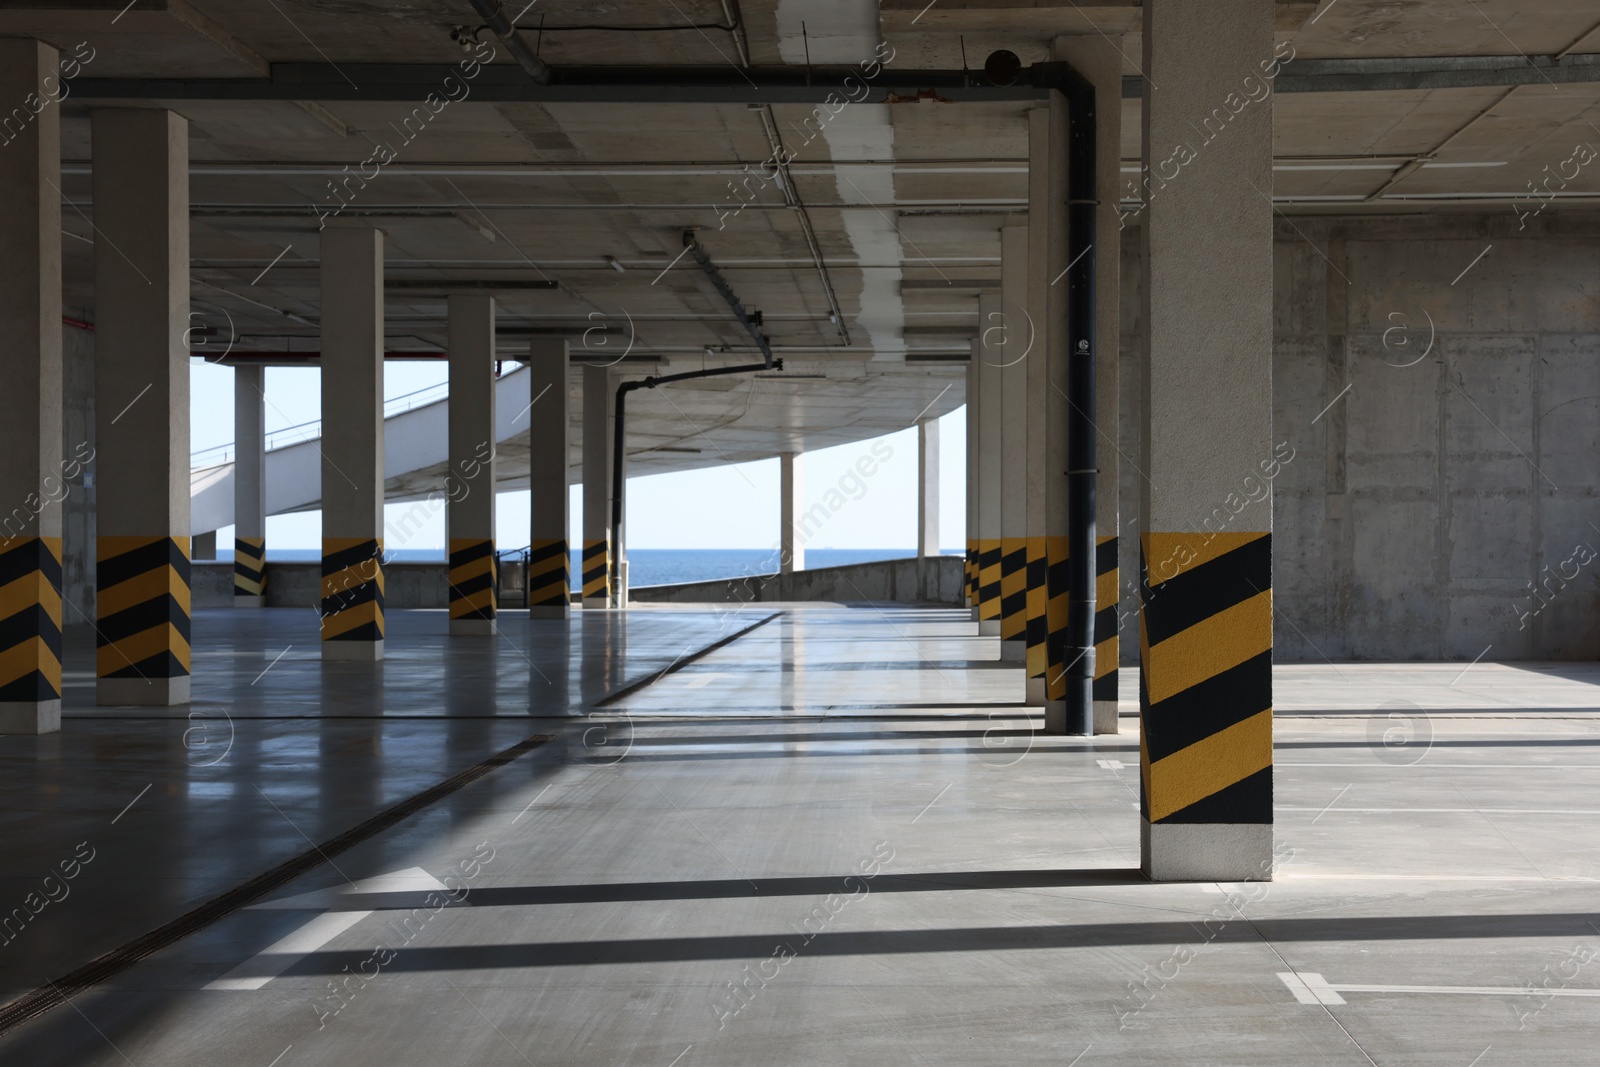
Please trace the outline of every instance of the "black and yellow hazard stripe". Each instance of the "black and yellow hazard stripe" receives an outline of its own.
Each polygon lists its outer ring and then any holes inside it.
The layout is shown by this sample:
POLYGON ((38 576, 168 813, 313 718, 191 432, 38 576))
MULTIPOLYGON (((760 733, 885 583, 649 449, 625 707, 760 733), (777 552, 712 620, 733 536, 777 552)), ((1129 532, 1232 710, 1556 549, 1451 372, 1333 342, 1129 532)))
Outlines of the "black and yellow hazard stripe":
POLYGON ((1070 539, 1065 536, 1052 536, 1044 539, 1047 571, 1046 584, 1048 598, 1045 615, 1047 658, 1047 676, 1046 699, 1052 701, 1066 700, 1067 670, 1072 653, 1069 648, 1068 629, 1069 625, 1070 539))
POLYGON ((970 607, 976 605, 976 541, 970 538, 966 542, 964 560, 963 587, 965 605, 970 607))
POLYGON ((609 538, 597 540, 585 540, 583 547, 581 573, 582 595, 585 600, 608 597, 609 564, 610 563, 609 538))
POLYGON ((0 703, 34 703, 57 700, 61 697, 62 613, 62 547, 60 538, 14 538, 0 543, 0 703))
POLYGON ((1046 555, 1046 537, 1027 537, 1026 542, 1026 617, 1024 633, 1026 645, 1025 658, 1026 678, 1043 678, 1047 675, 1048 659, 1047 649, 1048 625, 1047 612, 1049 599, 1048 580, 1048 561, 1046 555))
POLYGON ((265 538, 236 537, 234 559, 234 591, 236 596, 247 596, 258 597, 264 595, 265 576, 264 572, 265 538))
POLYGON ((322 538, 321 637, 323 641, 383 641, 385 634, 384 606, 385 592, 381 538, 322 538))
POLYGON ((1271 661, 1272 657, 1271 535, 1267 533, 1187 534, 1142 534, 1141 689, 1141 798, 1143 814, 1150 823, 1264 824, 1272 821, 1271 661))
POLYGON ((532 540, 527 561, 527 577, 528 603, 530 607, 566 607, 570 602, 570 563, 568 543, 565 539, 532 540))
POLYGON ((1027 538, 1009 537, 1000 539, 1001 554, 1000 603, 1001 637, 1003 641, 1021 640, 1025 638, 1027 607, 1027 538))
POLYGON ((186 537, 101 536, 97 540, 97 620, 97 678, 167 679, 187 677, 191 672, 191 584, 190 539, 186 537))
POLYGON ((978 544, 977 573, 977 603, 980 621, 998 620, 1001 616, 1002 556, 1000 539, 979 539, 978 544))
POLYGON ((449 619, 454 620, 494 621, 497 613, 497 568, 493 539, 452 539, 449 543, 449 619))
POLYGON ((1119 593, 1118 540, 1116 536, 1098 537, 1096 553, 1096 609, 1093 638, 1096 651, 1092 698, 1097 701, 1115 702, 1118 698, 1118 660, 1120 653, 1119 628, 1119 593))

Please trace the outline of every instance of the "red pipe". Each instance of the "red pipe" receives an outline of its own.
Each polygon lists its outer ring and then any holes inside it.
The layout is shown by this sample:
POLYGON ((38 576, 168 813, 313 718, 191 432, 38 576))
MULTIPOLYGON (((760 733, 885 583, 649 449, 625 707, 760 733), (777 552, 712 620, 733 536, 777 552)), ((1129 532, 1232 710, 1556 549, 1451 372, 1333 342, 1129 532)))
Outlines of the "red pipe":
POLYGON ((64 325, 75 327, 87 331, 94 332, 96 328, 94 324, 78 319, 63 315, 61 320, 64 325))

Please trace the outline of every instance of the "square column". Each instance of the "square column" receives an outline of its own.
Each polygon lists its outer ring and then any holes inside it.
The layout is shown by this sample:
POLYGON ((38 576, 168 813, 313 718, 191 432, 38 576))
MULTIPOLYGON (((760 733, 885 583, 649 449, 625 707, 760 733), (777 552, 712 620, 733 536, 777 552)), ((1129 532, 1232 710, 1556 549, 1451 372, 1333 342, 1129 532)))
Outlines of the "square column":
POLYGON ((237 365, 234 369, 235 448, 234 493, 235 544, 234 549, 234 606, 239 607, 260 607, 264 604, 265 516, 265 366, 237 365))
POLYGON ((585 364, 583 374, 583 546, 581 572, 582 603, 584 608, 596 609, 610 608, 614 603, 610 577, 612 567, 610 525, 612 501, 612 443, 614 412, 614 385, 607 367, 585 364))
POLYGON ((978 403, 980 355, 974 344, 965 374, 966 452, 964 459, 965 500, 965 521, 964 572, 963 581, 964 603, 971 611, 971 619, 978 622, 978 546, 977 539, 978 519, 978 419, 976 410, 978 403))
POLYGON ((61 293, 59 78, 57 50, 32 40, 0 38, 0 100, 42 102, 42 108, 0 148, 0 261, 6 265, 6 284, 0 287, 0 337, 6 345, 0 363, 0 386, 7 403, 6 419, 0 420, 0 500, 8 511, 0 520, 0 733, 39 734, 60 729, 62 630, 62 509, 69 473, 63 463, 61 293))
POLYGON ((791 574, 798 570, 804 570, 804 536, 797 522, 804 492, 804 475, 802 454, 785 452, 780 455, 780 574, 791 574))
POLYGON ((979 334, 972 347, 978 382, 976 434, 969 427, 969 434, 978 440, 976 505, 977 553, 976 609, 980 636, 999 636, 1001 632, 1002 546, 1001 534, 1002 480, 1002 380, 1004 357, 1004 319, 1002 297, 989 292, 979 297, 979 334))
POLYGON ((566 340, 557 338, 533 338, 528 355, 529 383, 530 544, 526 580, 530 618, 567 619, 570 606, 569 487, 568 437, 570 417, 569 364, 566 340))
POLYGON ((92 111, 96 347, 97 615, 97 702, 102 705, 182 705, 190 700, 190 508, 189 353, 184 342, 189 323, 188 121, 170 110, 117 108, 92 111))
POLYGON ((323 507, 321 634, 323 659, 381 661, 384 655, 383 491, 384 485, 383 361, 384 339, 383 233, 369 227, 329 225, 321 234, 322 503, 323 507))
POLYGON ((1141 742, 1142 867, 1152 880, 1241 881, 1272 877, 1272 643, 1271 476, 1276 473, 1272 420, 1272 101, 1245 99, 1246 85, 1273 71, 1274 14, 1271 0, 1199 6, 1183 0, 1146 0, 1143 11, 1145 88, 1143 138, 1145 160, 1168 158, 1175 145, 1187 146, 1193 158, 1150 196, 1144 215, 1143 297, 1148 343, 1143 362, 1147 401, 1141 427, 1148 477, 1142 485, 1141 742), (1268 498, 1238 510, 1233 504, 1265 485, 1268 498))
POLYGON ((939 519, 940 499, 940 460, 938 419, 924 419, 918 420, 918 537, 917 554, 919 558, 935 557, 941 554, 939 519))
POLYGON ((496 632, 497 596, 497 562, 495 554, 495 459, 497 435, 495 421, 495 303, 492 295, 458 292, 448 297, 449 388, 448 401, 448 472, 446 480, 449 569, 449 633, 454 636, 493 636, 496 632))
POLYGON ((1025 657, 1027 604, 1027 504, 1028 400, 1027 361, 1037 342, 1037 326, 1031 319, 1027 296, 1028 228, 1024 225, 1008 225, 1001 230, 1002 305, 1000 312, 1000 389, 1001 500, 1000 504, 1001 592, 1000 632, 1002 661, 1022 663, 1025 657))
POLYGON ((1121 107, 1102 104, 1122 99, 1122 58, 1119 39, 1112 48, 1099 34, 1056 38, 1054 46, 1055 57, 1070 62, 1096 89, 1097 189, 1101 191, 1095 225, 1096 324, 1095 353, 1096 397, 1094 415, 1097 436, 1096 559, 1095 667, 1093 685, 1093 730, 1096 735, 1118 733, 1118 688, 1120 576, 1118 550, 1119 518, 1119 397, 1121 222, 1119 200, 1114 191, 1121 188, 1121 107))

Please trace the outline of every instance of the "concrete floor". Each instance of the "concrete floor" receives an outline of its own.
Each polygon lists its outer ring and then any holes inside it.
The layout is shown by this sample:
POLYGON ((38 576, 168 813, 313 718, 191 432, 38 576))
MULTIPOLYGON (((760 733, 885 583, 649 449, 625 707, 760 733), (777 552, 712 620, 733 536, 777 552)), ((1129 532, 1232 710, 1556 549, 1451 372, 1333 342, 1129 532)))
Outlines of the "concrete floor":
POLYGON ((92 709, 85 646, 69 648, 68 712, 59 736, 0 739, 0 904, 19 907, 60 862, 94 855, 0 952, 0 984, 8 1001, 536 732, 555 738, 239 909, 0 1038, 0 1062, 43 1065, 554 1064, 1263 1064, 1502 1064, 1592 1061, 1600 1009, 1599 842, 1600 670, 1591 665, 1327 665, 1278 668, 1278 879, 1250 885, 1146 885, 1137 877, 1137 709, 1130 670, 1120 736, 1070 740, 1032 736, 1020 678, 957 611, 797 607, 619 700, 610 695, 771 615, 767 605, 730 615, 654 608, 560 624, 511 619, 494 644, 445 638, 443 613, 394 613, 384 665, 321 664, 309 611, 199 612, 193 709, 92 709))

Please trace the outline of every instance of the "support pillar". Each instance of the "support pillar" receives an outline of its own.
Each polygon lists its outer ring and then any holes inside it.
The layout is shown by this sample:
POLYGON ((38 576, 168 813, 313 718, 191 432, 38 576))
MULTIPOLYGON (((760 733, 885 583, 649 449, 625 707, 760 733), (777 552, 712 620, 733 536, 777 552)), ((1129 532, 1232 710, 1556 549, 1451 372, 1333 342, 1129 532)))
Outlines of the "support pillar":
POLYGON ((59 104, 52 97, 62 92, 56 49, 29 39, 0 39, 0 99, 48 101, 0 150, 0 257, 7 270, 6 284, 0 287, 0 332, 6 358, 0 359, 0 387, 9 409, 0 424, 0 509, 0 660, 0 734, 42 734, 60 729, 62 630, 62 507, 68 473, 63 464, 59 104))
POLYGON ((234 491, 235 544, 234 549, 234 606, 239 607, 260 607, 264 604, 265 564, 265 366, 238 365, 234 369, 235 448, 234 491))
POLYGON ((1272 871, 1271 496, 1236 513, 1229 503, 1244 496, 1246 479, 1269 486, 1276 471, 1272 432, 1272 102, 1250 100, 1235 112, 1240 77, 1269 72, 1273 60, 1274 17, 1272 0, 1201 6, 1182 0, 1146 0, 1143 10, 1145 90, 1142 139, 1146 159, 1166 158, 1174 145, 1188 145, 1195 156, 1178 175, 1155 188, 1144 211, 1142 296, 1148 341, 1143 361, 1147 400, 1141 426, 1147 467, 1142 496, 1141 737, 1142 867, 1151 880, 1235 881, 1269 879, 1272 871), (1211 109, 1227 102, 1227 130, 1217 133, 1211 109))
POLYGON ((530 547, 526 578, 530 619, 568 619, 571 581, 569 535, 568 431, 570 422, 569 359, 565 339, 537 337, 530 342, 528 365, 530 377, 529 434, 531 510, 530 547))
POLYGON ((447 514, 449 565, 449 631, 452 636, 493 636, 496 632, 497 602, 497 560, 495 554, 495 320, 496 308, 493 296, 477 293, 454 293, 448 297, 448 356, 449 360, 447 514))
POLYGON ((1027 528, 1028 534, 1026 651, 1027 703, 1045 708, 1045 732, 1055 734, 1080 731, 1066 720, 1065 689, 1068 588, 1067 429, 1068 425, 1066 307, 1067 106, 1064 97, 1052 91, 1045 105, 1029 110, 1029 208, 1027 288, 1030 317, 1035 326, 1035 346, 1024 366, 1027 380, 1027 528))
POLYGON ((797 522, 803 501, 804 479, 802 453, 780 453, 780 574, 789 574, 805 569, 803 536, 797 522))
POLYGON ((189 244, 188 127, 186 119, 169 110, 118 108, 92 111, 96 352, 97 606, 97 702, 102 705, 182 705, 190 701, 190 567, 189 354, 184 342, 189 322, 189 244))
POLYGON ((1001 316, 1001 483, 1000 523, 1001 563, 1001 601, 1000 628, 1002 661, 1024 663, 1026 643, 1027 547, 1027 388, 1027 361, 1037 341, 1037 325, 1030 319, 1027 297, 1028 228, 1024 225, 1007 225, 1001 232, 1002 301, 1001 316))
POLYGON ((940 515, 940 441, 938 419, 925 419, 918 421, 918 537, 917 554, 919 558, 937 557, 941 554, 940 515))
POLYGON ((1119 200, 1115 191, 1121 188, 1121 107, 1102 104, 1122 99, 1122 58, 1120 46, 1111 48, 1103 37, 1089 35, 1056 38, 1055 57, 1070 62, 1096 89, 1097 188, 1100 192, 1095 225, 1096 316, 1095 363, 1096 397, 1094 416, 1097 436, 1096 555, 1095 674, 1093 684, 1093 730, 1096 735, 1118 733, 1118 687, 1120 570, 1118 556, 1119 512, 1119 397, 1121 222, 1119 200))
POLYGON ((583 373, 583 546, 581 575, 583 608, 600 609, 613 607, 613 594, 610 583, 612 545, 610 539, 613 419, 614 415, 614 385, 607 367, 585 365, 583 373))
POLYGON ((974 343, 968 363, 965 378, 966 452, 964 466, 965 496, 964 603, 970 609, 972 621, 978 622, 978 520, 978 456, 979 440, 977 412, 981 358, 978 346, 974 343))
POLYGON ((383 414, 384 236, 370 227, 330 225, 321 235, 322 502, 323 506, 321 633, 323 659, 382 661, 385 639, 383 549, 384 433, 383 414))
POLYGON ((979 298, 979 334, 973 345, 973 359, 978 368, 977 431, 978 455, 977 466, 977 616, 980 636, 1000 636, 1001 630, 1002 548, 1001 527, 1002 489, 1002 392, 1005 330, 1002 297, 986 293, 979 298))

